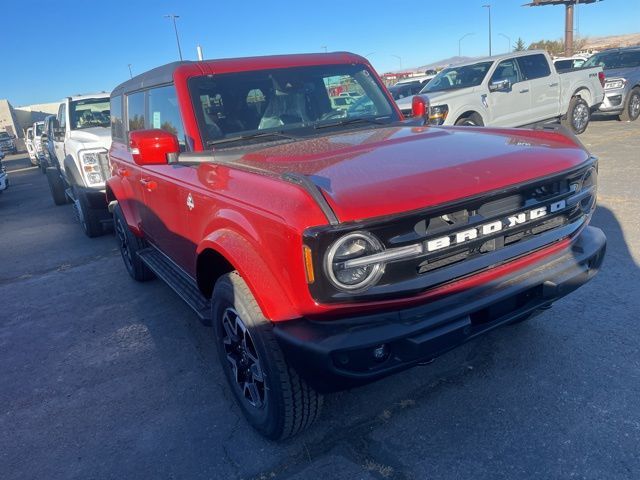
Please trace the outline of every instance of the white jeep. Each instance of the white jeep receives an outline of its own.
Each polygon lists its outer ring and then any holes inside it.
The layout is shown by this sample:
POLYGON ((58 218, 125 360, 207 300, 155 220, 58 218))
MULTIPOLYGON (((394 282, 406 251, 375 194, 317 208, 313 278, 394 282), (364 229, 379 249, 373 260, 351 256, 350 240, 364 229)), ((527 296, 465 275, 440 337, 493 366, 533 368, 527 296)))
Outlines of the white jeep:
POLYGON ((112 220, 107 208, 105 193, 105 181, 109 176, 108 151, 111 144, 109 93, 100 93, 91 95, 82 95, 65 98, 60 104, 53 128, 53 141, 55 158, 46 172, 54 203, 60 205, 72 201, 78 219, 87 236, 94 237, 104 233, 111 225, 112 220))

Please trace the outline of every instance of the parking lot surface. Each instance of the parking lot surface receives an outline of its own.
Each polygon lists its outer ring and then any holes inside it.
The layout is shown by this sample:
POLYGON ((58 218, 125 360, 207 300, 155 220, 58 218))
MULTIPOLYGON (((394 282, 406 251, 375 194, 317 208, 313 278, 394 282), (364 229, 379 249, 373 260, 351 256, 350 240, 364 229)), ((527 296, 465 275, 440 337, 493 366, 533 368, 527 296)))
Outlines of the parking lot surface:
POLYGON ((530 322, 499 329, 437 359, 433 364, 413 369, 365 387, 328 396, 320 420, 307 432, 282 444, 266 441, 247 425, 233 399, 216 360, 211 328, 202 326, 190 309, 160 280, 139 285, 127 275, 112 235, 89 240, 74 221, 71 206, 54 207, 44 176, 23 156, 6 157, 12 187, 0 195, 0 479, 219 478, 272 479, 468 479, 533 478, 640 479, 640 203, 640 122, 628 123, 605 120, 594 122, 580 139, 600 160, 599 208, 592 223, 606 231, 609 248, 602 271, 593 281, 530 322))

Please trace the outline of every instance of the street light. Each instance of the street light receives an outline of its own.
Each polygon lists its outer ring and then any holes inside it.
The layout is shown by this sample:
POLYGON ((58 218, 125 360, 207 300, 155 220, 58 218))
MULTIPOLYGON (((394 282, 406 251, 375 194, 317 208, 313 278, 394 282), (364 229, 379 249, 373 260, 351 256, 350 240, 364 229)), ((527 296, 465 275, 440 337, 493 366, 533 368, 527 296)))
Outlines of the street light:
POLYGON ((180 43, 177 29, 176 20, 178 18, 180 18, 179 15, 172 14, 168 14, 163 16, 166 18, 170 18, 173 22, 177 45, 178 48, 180 61, 184 60, 183 59, 181 51, 180 43))
POLYGON ((458 55, 460 58, 461 54, 461 41, 465 38, 472 35, 475 35, 475 33, 468 33, 459 38, 459 44, 458 55))
POLYGON ((130 72, 130 78, 132 78, 132 70, 131 68, 132 64, 128 64, 129 74, 130 72))
POLYGON ((501 36, 508 40, 508 46, 507 53, 508 53, 512 51, 512 46, 510 37, 504 34, 500 33, 499 32, 499 36, 501 36))
POLYGON ((488 16, 489 36, 489 56, 493 55, 492 54, 491 34, 491 4, 487 4, 482 6, 483 8, 487 8, 488 10, 488 16))
POLYGON ((371 52, 369 53, 365 54, 367 55, 362 55, 366 58, 367 58, 372 55, 377 53, 375 52, 371 52))
POLYGON ((400 66, 400 70, 402 70, 402 58, 400 56, 392 54, 389 55, 391 56, 398 59, 399 61, 400 66))
POLYGON ((327 53, 327 46, 321 46, 321 47, 324 51, 324 53, 327 53))

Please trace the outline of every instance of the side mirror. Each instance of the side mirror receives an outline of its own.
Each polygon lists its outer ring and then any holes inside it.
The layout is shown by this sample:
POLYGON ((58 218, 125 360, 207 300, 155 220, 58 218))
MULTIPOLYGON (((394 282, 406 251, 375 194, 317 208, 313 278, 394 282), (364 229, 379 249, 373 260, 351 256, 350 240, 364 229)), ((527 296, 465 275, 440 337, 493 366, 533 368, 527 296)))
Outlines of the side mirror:
POLYGON ((422 118, 426 123, 428 118, 429 106, 429 102, 422 96, 417 95, 412 97, 412 116, 415 118, 422 118))
POLYGON ((490 92, 503 91, 509 91, 511 88, 511 84, 510 80, 506 79, 501 80, 495 81, 490 83, 489 88, 490 92))
POLYGON ((139 165, 159 165, 168 164, 168 154, 177 154, 180 150, 179 142, 176 136, 170 133, 160 129, 150 129, 148 130, 138 130, 129 133, 129 146, 135 163, 139 165))

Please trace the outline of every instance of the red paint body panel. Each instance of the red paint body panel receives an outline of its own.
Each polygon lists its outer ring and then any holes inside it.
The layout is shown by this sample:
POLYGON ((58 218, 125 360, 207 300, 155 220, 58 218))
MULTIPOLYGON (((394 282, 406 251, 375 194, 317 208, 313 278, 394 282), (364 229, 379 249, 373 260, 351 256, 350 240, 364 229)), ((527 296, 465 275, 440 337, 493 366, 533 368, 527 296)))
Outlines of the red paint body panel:
MULTIPOLYGON (((136 165, 128 148, 114 140, 110 152, 113 176, 108 182, 108 188, 121 204, 130 227, 136 232, 141 232, 194 278, 198 255, 211 248, 226 257, 247 282, 265 316, 273 321, 285 321, 303 316, 328 318, 378 309, 405 307, 477 285, 529 266, 569 246, 567 240, 501 266, 440 287, 411 298, 344 305, 319 305, 311 296, 306 282, 302 254, 302 235, 306 228, 329 224, 326 216, 308 192, 296 185, 282 180, 277 174, 291 172, 309 175, 320 188, 341 222, 391 215, 448 202, 521 183, 572 168, 586 160, 587 153, 572 141, 558 134, 518 130, 497 130, 468 128, 396 127, 346 130, 298 142, 255 150, 241 159, 240 164, 265 170, 268 174, 260 174, 226 165, 136 165), (142 183, 154 181, 156 187, 149 192, 142 183)), ((187 85, 188 79, 194 76, 279 67, 345 63, 368 63, 360 56, 340 54, 297 55, 211 61, 181 65, 175 69, 174 79, 186 135, 193 151, 203 150, 187 85)))

